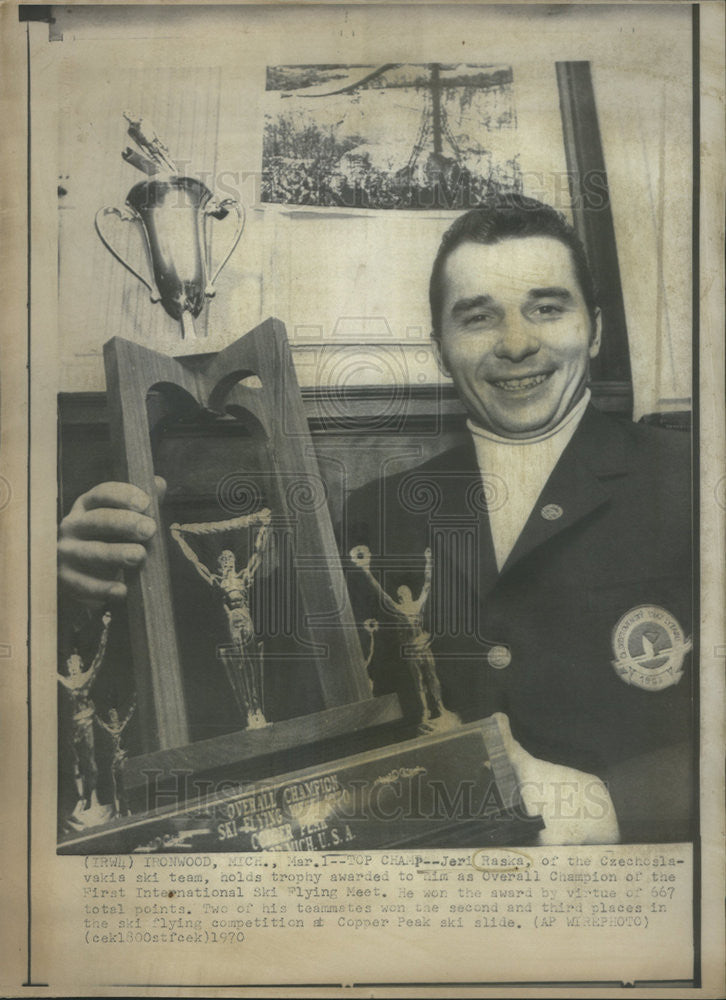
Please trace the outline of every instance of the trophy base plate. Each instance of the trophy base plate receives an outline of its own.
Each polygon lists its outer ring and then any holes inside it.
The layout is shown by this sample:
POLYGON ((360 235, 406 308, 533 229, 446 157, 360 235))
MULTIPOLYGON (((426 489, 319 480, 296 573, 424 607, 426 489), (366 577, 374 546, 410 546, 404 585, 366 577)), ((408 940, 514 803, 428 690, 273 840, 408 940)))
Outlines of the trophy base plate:
POLYGON ((349 753, 398 738, 394 729, 402 725, 402 714, 398 697, 392 694, 319 711, 312 714, 245 729, 171 749, 161 750, 128 758, 124 768, 124 789, 133 809, 146 811, 155 806, 154 794, 165 796, 165 803, 170 802, 172 794, 179 800, 196 796, 195 786, 228 778, 238 781, 262 778, 339 755, 342 744, 349 753))
POLYGON ((515 777, 495 720, 487 719, 441 733, 436 733, 255 782, 224 782, 225 788, 165 809, 156 809, 146 815, 114 820, 105 828, 66 838, 57 848, 61 854, 142 853, 173 851, 217 852, 298 851, 322 851, 478 845, 526 845, 534 842, 543 823, 540 817, 527 815, 519 796, 515 777))

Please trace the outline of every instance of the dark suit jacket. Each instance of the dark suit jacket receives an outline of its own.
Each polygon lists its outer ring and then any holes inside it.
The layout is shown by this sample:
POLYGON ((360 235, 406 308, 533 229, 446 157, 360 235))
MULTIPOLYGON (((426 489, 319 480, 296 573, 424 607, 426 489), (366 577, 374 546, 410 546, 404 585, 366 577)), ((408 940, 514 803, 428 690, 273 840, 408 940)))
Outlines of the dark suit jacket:
MULTIPOLYGON (((690 477, 688 436, 615 419, 590 406, 550 477, 501 573, 497 570, 486 508, 505 500, 503 483, 483 491, 473 442, 447 452, 412 471, 370 484, 350 497, 345 526, 345 555, 354 544, 367 544, 373 554, 373 571, 390 595, 404 582, 418 595, 423 581, 424 549, 430 545, 434 559, 433 587, 426 612, 446 705, 467 722, 501 710, 508 714, 515 737, 534 756, 599 775, 609 784, 625 840, 680 840, 689 836, 692 690, 690 656, 677 656, 679 627, 684 648, 692 634, 690 477), (634 659, 636 682, 626 683, 613 664, 638 655, 648 663, 642 669, 634 659), (652 681, 648 667, 670 662, 675 668, 652 681), (685 673, 678 679, 677 664, 683 660, 685 673)), ((411 679, 392 622, 361 572, 346 559, 351 596, 358 619, 374 618, 381 622, 371 671, 377 694, 396 689, 413 708, 411 679)))

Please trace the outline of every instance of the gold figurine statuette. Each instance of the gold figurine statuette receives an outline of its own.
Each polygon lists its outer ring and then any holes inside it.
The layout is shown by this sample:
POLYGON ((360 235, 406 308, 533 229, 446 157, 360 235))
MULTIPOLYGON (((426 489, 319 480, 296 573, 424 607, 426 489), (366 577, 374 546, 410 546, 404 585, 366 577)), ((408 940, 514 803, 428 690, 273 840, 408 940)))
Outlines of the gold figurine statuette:
POLYGON ((268 724, 263 709, 263 643, 257 639, 250 610, 250 592, 268 542, 271 514, 269 509, 265 508, 252 514, 224 521, 195 524, 172 524, 169 531, 182 552, 202 579, 220 595, 226 615, 229 642, 219 647, 219 655, 222 661, 239 710, 247 728, 259 728, 268 724), (186 536, 207 536, 258 525, 252 554, 243 569, 238 569, 234 552, 227 548, 217 558, 217 572, 213 572, 199 557, 187 540, 186 536))

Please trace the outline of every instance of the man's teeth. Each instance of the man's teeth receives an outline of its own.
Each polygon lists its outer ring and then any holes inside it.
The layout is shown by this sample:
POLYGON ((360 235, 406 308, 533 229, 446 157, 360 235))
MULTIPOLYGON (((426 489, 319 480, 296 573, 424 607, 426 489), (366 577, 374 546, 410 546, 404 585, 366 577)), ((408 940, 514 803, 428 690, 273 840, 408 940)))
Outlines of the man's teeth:
POLYGON ((534 387, 545 381, 548 377, 548 373, 528 377, 514 378, 494 381, 494 385, 502 389, 513 391, 521 389, 525 389, 534 387))

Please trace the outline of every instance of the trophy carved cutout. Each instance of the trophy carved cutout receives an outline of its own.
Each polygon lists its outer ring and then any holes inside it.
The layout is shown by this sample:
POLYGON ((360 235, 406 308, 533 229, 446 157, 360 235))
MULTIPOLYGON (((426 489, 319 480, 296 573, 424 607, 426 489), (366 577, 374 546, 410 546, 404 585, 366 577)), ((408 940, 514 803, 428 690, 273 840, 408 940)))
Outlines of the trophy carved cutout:
MULTIPOLYGON (((239 693, 236 715, 247 744, 279 746, 287 725, 292 736, 293 720, 277 718, 262 689, 262 656, 245 610, 261 579, 255 560, 247 567, 257 543, 261 559, 271 544, 273 532, 261 531, 268 507, 274 522, 290 535, 293 558, 294 613, 302 631, 302 652, 318 685, 320 712, 341 709, 326 716, 325 729, 350 730, 350 714, 391 721, 401 716, 396 696, 373 699, 327 504, 298 504, 293 484, 317 484, 322 482, 283 325, 270 319, 218 353, 193 366, 116 337, 105 346, 109 408, 116 462, 113 475, 140 487, 151 496, 153 518, 164 522, 154 487, 155 470, 147 396, 152 389, 165 397, 172 408, 193 399, 208 427, 240 425, 256 437, 257 457, 247 473, 260 481, 260 502, 236 516, 258 519, 241 530, 259 532, 245 545, 234 541, 233 518, 221 516, 219 504, 193 507, 199 515, 170 517, 178 529, 161 533, 149 542, 147 558, 139 573, 127 579, 133 658, 142 750, 145 755, 192 745, 182 660, 185 655, 172 604, 171 552, 180 555, 179 566, 188 561, 205 580, 213 609, 215 591, 226 615, 226 629, 200 655, 209 659, 209 671, 223 667, 222 687, 239 693), (179 543, 180 536, 195 553, 204 573, 179 543), (223 567, 218 562, 222 550, 234 550, 234 567, 227 556, 223 567)), ((236 467, 221 452, 214 476, 218 484, 236 467)), ((131 759, 125 775, 131 788, 131 772, 142 772, 131 759)), ((264 618, 275 619, 274 607, 264 606, 264 618)))
POLYGON ((138 146, 138 151, 127 148, 122 155, 124 160, 147 175, 148 179, 135 184, 127 195, 124 208, 104 207, 96 213, 95 226, 100 239, 115 258, 149 290, 151 302, 160 302, 167 313, 180 323, 182 339, 195 339, 194 319, 200 315, 207 299, 215 296, 215 282, 239 242, 245 223, 244 207, 234 198, 217 199, 205 184, 196 178, 182 175, 150 123, 125 111, 124 115, 129 123, 128 134, 138 146), (150 276, 145 278, 116 248, 107 229, 108 216, 116 216, 121 221, 140 225, 150 276), (231 209, 237 216, 231 243, 216 268, 211 261, 211 220, 225 220, 231 209))

